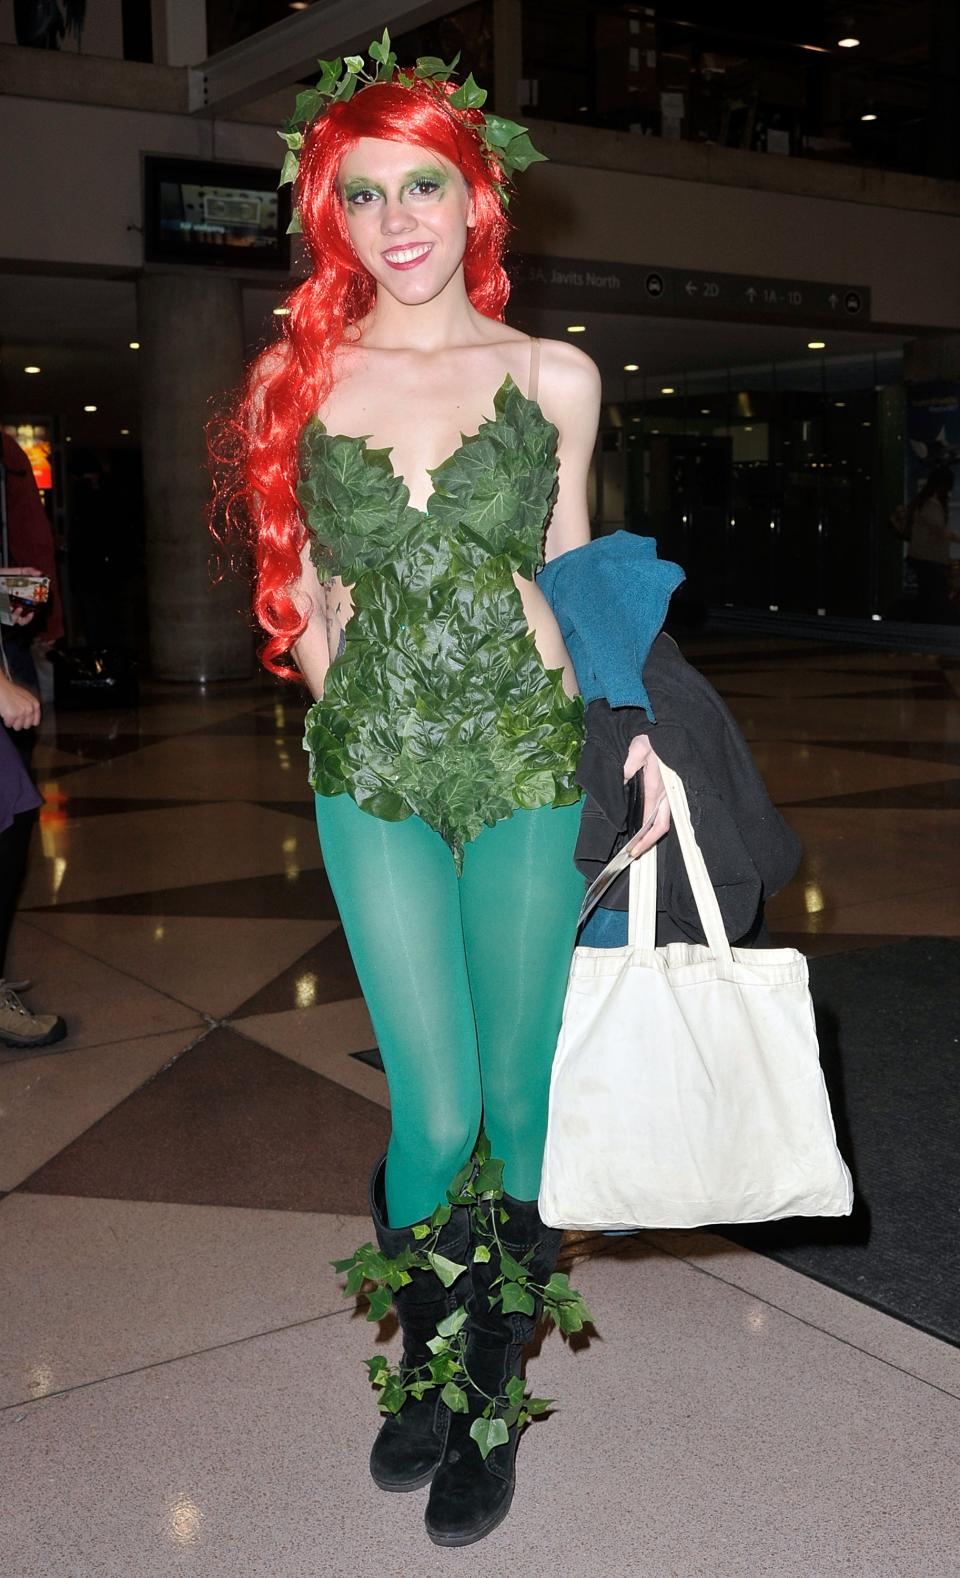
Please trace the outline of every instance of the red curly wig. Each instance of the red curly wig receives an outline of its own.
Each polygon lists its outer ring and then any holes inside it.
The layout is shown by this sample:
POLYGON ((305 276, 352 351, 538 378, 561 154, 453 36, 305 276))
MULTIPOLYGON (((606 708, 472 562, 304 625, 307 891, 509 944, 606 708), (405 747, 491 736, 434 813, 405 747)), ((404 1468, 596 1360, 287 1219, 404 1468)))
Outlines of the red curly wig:
POLYGON ((313 271, 287 298, 281 336, 256 356, 225 418, 211 424, 208 439, 214 483, 211 519, 215 535, 251 540, 256 567, 253 613, 268 638, 261 649, 262 663, 273 673, 296 680, 302 676, 284 659, 308 623, 293 597, 306 530, 296 498, 300 434, 331 392, 333 354, 350 326, 367 315, 375 301, 375 281, 357 258, 349 238, 337 185, 340 162, 361 137, 415 144, 443 156, 460 169, 473 195, 475 214, 464 257, 465 284, 471 304, 485 315, 501 320, 510 289, 502 258, 508 227, 496 184, 504 179, 473 129, 480 113, 452 109, 446 101, 452 87, 416 79, 410 88, 393 82, 366 87, 346 103, 335 103, 309 127, 301 155, 296 194, 313 271))

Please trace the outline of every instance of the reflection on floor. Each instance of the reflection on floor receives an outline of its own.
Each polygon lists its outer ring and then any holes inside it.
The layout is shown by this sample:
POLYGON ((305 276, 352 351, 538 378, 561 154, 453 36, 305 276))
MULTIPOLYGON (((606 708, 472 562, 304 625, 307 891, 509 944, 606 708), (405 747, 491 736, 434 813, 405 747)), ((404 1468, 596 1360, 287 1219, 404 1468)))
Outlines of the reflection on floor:
MULTIPOLYGON (((551 1335, 536 1363, 536 1390, 562 1404, 523 1444, 515 1512, 476 1554, 440 1553, 424 1541, 421 1496, 382 1497, 369 1482, 364 1461, 376 1420, 358 1360, 373 1351, 369 1327, 344 1304, 328 1263, 366 1237, 364 1176, 388 1134, 385 1080, 366 1058, 374 1039, 323 872, 300 753, 301 706, 293 692, 261 683, 206 692, 155 688, 136 713, 50 717, 38 761, 47 801, 9 969, 37 982, 30 1001, 68 1017, 72 1035, 55 1053, 0 1061, 1 1418, 7 1514, 0 1555, 9 1578, 172 1575, 352 1575, 370 1566, 387 1578, 470 1572, 539 1574, 805 1578, 953 1575, 960 1569, 957 1481, 960 1351, 787 1269, 710 1235, 678 1233, 576 1243, 577 1273, 603 1334, 575 1352, 551 1335)), ((960 937, 960 665, 941 659, 732 637, 683 645, 735 709, 770 788, 807 848, 801 874, 769 907, 776 938, 822 955, 915 935, 960 937)))

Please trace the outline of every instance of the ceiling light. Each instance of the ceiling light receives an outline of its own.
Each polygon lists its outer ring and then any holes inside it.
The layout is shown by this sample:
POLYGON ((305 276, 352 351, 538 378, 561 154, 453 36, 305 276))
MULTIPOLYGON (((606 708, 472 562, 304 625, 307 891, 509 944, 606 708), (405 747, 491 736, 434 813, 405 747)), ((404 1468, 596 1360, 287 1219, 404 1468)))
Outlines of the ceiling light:
POLYGON ((711 414, 710 408, 701 408, 701 414, 706 416, 711 414))
POLYGON ((129 348, 132 350, 140 350, 140 342, 137 340, 131 340, 129 343, 129 348))
POLYGON ((639 364, 632 363, 628 364, 624 364, 624 371, 631 372, 639 371, 639 364))
POLYGON ((34 365, 28 365, 23 368, 24 373, 33 375, 41 373, 41 367, 34 365))
POLYGON ((66 442, 72 442, 72 436, 70 435, 66 435, 66 442))
POLYGON ((84 412, 89 413, 95 413, 98 409, 95 404, 86 404, 83 408, 84 412))
POLYGON ((123 428, 120 430, 121 436, 129 436, 130 432, 129 428, 123 428))
POLYGON ((878 118, 875 112, 869 111, 871 112, 865 112, 860 116, 861 122, 875 122, 878 118))
POLYGON ((834 402, 836 408, 845 408, 845 402, 839 400, 834 402))
POLYGON ((275 316, 283 316, 290 315, 291 309, 287 306, 278 306, 271 310, 275 316))
POLYGON ((753 431, 753 427, 750 425, 746 425, 744 431, 749 433, 753 431))
POLYGON ((572 334, 581 333, 586 331, 586 326, 581 324, 575 324, 573 325, 568 325, 566 331, 567 332, 572 334))
POLYGON ((818 341, 812 341, 807 343, 807 348, 811 350, 821 350, 826 348, 826 342, 818 341))
POLYGON ((674 386, 663 386, 659 392, 663 395, 672 395, 676 392, 674 386))
POLYGON ((309 0, 289 0, 288 8, 295 11, 302 11, 308 9, 309 0))
POLYGON ((836 41, 839 48, 850 49, 860 46, 860 42, 859 38, 852 36, 847 36, 836 41))

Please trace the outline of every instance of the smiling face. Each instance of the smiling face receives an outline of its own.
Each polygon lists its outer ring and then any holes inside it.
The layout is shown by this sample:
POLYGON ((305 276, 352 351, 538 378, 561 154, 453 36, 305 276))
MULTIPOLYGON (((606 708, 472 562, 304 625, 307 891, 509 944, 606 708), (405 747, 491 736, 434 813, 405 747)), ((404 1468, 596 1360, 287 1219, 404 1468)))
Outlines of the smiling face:
POLYGON ((380 287, 404 304, 422 304, 439 295, 459 270, 474 217, 472 198, 460 170, 440 155, 415 145, 365 137, 343 158, 338 175, 338 184, 350 238, 359 258, 380 287))

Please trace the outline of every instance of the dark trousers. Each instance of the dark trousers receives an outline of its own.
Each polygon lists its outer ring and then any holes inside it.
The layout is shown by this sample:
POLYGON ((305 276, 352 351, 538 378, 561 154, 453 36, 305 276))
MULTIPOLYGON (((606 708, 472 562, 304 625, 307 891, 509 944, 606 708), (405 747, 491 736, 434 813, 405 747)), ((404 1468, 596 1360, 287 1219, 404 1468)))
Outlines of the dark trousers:
POLYGON ((25 869, 31 833, 36 817, 36 811, 26 811, 15 816, 10 826, 0 833, 0 979, 5 975, 6 950, 25 869))

